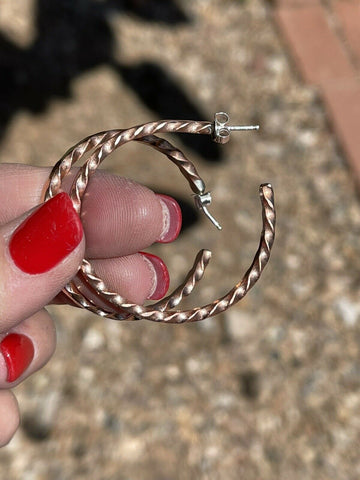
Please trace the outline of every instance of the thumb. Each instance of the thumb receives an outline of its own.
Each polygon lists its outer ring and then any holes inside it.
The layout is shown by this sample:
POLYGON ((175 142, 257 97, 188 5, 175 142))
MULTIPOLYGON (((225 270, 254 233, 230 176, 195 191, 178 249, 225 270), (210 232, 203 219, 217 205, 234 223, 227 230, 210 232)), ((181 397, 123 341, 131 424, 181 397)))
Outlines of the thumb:
POLYGON ((73 206, 69 196, 65 193, 61 193, 22 217, 0 227, 0 333, 7 331, 21 321, 29 317, 46 305, 76 273, 84 254, 84 237, 81 221, 73 206))

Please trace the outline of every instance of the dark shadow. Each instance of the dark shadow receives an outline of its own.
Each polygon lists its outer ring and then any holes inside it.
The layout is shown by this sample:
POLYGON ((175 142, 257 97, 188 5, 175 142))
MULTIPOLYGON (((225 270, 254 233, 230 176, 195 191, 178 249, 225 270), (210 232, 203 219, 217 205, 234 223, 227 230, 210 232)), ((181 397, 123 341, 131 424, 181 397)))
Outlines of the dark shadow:
POLYGON ((245 397, 249 400, 255 400, 259 397, 260 389, 259 381, 259 377, 258 373, 252 370, 248 370, 243 372, 239 375, 240 390, 244 397, 245 397))
POLYGON ((181 233, 190 228, 198 222, 200 218, 200 214, 193 204, 188 201, 181 198, 175 196, 175 198, 179 204, 182 212, 182 226, 181 233))
MULTIPOLYGON (((0 140, 13 116, 20 110, 26 110, 40 114, 48 107, 50 101, 55 98, 70 98, 72 83, 77 76, 100 65, 107 65, 115 69, 157 118, 169 117, 173 118, 206 119, 196 106, 192 100, 188 98, 178 82, 171 78, 159 65, 147 63, 132 67, 122 65, 114 61, 114 51, 115 39, 109 18, 112 13, 130 13, 144 20, 155 22, 164 22, 173 25, 190 21, 174 0, 110 0, 106 1, 86 0, 37 0, 35 18, 36 36, 34 42, 27 48, 20 47, 0 33, 0 140)), ((207 139, 192 135, 183 141, 205 159, 212 160, 220 160, 219 147, 207 139)))
POLYGON ((152 21, 164 23, 171 25, 176 25, 182 23, 189 23, 190 19, 186 15, 175 2, 167 0, 113 0, 108 2, 110 6, 113 6, 117 9, 121 9, 137 16, 145 21, 152 21))
POLYGON ((28 438, 34 441, 41 442, 46 440, 50 437, 51 433, 51 426, 45 422, 41 420, 39 415, 33 415, 27 414, 29 415, 24 415, 21 424, 21 428, 28 438))
POLYGON ((7 40, 4 36, 0 34, 0 74, 1 84, 0 99, 1 111, 0 115, 1 125, 1 135, 13 115, 19 110, 28 110, 34 113, 42 113, 47 107, 51 99, 58 97, 67 98, 71 96, 71 83, 79 74, 100 64, 111 63, 113 56, 113 48, 114 40, 110 25, 106 17, 103 4, 84 0, 59 0, 55 2, 44 0, 38 0, 35 15, 36 38, 28 48, 21 48, 7 40))
MULTIPOLYGON (((159 65, 149 62, 145 62, 134 66, 121 66, 117 68, 125 82, 134 89, 145 105, 162 119, 199 120, 208 120, 207 115, 203 114, 196 106, 192 100, 178 86, 174 79, 159 65)), ((210 140, 208 135, 181 134, 181 141, 188 147, 195 151, 205 159, 209 161, 217 161, 221 160, 221 151, 218 145, 210 140)))

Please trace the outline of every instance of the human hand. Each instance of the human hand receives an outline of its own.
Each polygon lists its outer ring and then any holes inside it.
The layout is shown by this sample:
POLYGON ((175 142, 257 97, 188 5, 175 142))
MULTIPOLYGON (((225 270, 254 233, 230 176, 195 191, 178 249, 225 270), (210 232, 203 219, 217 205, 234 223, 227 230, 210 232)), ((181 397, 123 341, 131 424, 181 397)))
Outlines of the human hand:
POLYGON ((81 222, 73 208, 69 196, 62 193, 40 206, 43 190, 49 174, 49 169, 3 163, 0 167, 0 417, 0 447, 9 442, 19 425, 19 411, 16 399, 10 389, 17 385, 44 365, 54 352, 56 340, 54 323, 44 307, 51 302, 65 301, 59 293, 64 285, 75 275, 84 256, 90 259, 97 273, 113 291, 117 291, 131 302, 142 304, 146 299, 158 299, 164 296, 169 286, 169 275, 165 264, 159 257, 139 252, 157 241, 167 243, 176 239, 181 227, 181 212, 177 202, 169 197, 156 194, 135 182, 98 171, 91 179, 83 204, 81 222))

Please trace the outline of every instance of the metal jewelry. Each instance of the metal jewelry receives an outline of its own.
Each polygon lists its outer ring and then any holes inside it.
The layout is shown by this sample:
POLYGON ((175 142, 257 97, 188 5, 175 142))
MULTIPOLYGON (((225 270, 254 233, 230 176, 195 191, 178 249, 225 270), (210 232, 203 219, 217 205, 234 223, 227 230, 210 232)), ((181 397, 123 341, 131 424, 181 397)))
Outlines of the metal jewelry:
MULTIPOLYGON (((223 312, 243 298, 259 278, 269 259, 275 235, 275 217, 274 194, 271 185, 267 183, 261 185, 259 190, 262 209, 262 219, 263 225, 258 249, 251 264, 241 281, 234 286, 226 295, 206 305, 188 310, 175 310, 184 297, 189 295, 203 276, 211 257, 210 250, 201 250, 197 255, 194 262, 183 283, 164 299, 147 306, 131 303, 116 292, 111 292, 97 275, 89 261, 84 258, 75 278, 64 287, 63 292, 74 304, 101 316, 119 320, 137 320, 144 319, 158 322, 173 323, 196 322, 223 312), (87 285, 87 289, 96 293, 96 300, 79 288, 79 284, 87 285)), ((196 207, 220 230, 221 226, 208 210, 212 200, 210 192, 206 191, 205 184, 192 162, 188 160, 182 152, 167 141, 156 136, 157 133, 186 133, 210 135, 215 142, 223 144, 229 141, 231 131, 254 130, 259 126, 229 126, 229 116, 224 112, 215 113, 214 122, 200 121, 168 120, 147 123, 129 128, 105 131, 87 137, 68 150, 52 169, 44 197, 45 201, 59 193, 64 178, 70 171, 72 166, 88 152, 92 152, 77 173, 70 191, 70 195, 75 209, 80 215, 82 202, 90 177, 107 156, 121 146, 130 141, 137 141, 150 146, 167 156, 179 169, 188 182, 193 193, 196 207)))

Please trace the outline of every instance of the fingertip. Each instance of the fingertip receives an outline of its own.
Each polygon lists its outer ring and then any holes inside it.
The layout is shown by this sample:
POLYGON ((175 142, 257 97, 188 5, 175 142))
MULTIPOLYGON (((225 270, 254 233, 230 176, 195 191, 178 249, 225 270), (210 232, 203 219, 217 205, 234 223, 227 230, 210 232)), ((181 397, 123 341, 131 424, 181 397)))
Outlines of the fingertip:
POLYGON ((0 348, 0 388, 12 388, 20 383, 26 378, 44 366, 54 353, 56 345, 56 332, 53 320, 47 311, 44 309, 23 321, 12 330, 1 337, 0 348))
POLYGON ((91 186, 91 193, 84 199, 82 211, 82 220, 86 237, 87 256, 91 258, 114 258, 134 254, 156 242, 161 235, 163 228, 162 207, 154 192, 146 187, 128 179, 117 177, 102 172, 94 176, 91 186))
POLYGON ((20 415, 18 403, 15 396, 11 391, 7 390, 0 390, 0 447, 6 446, 11 440, 19 427, 20 423, 20 415))
MULTIPOLYGON (((169 288, 170 278, 168 270, 163 260, 156 256, 149 253, 139 252, 139 253, 127 256, 110 259, 96 260, 92 260, 92 264, 97 276, 103 280, 106 286, 109 291, 117 292, 130 303, 143 304, 146 299, 157 300, 163 297, 169 288)), ((96 293, 94 299, 97 300, 96 293)), ((90 296, 92 292, 88 292, 90 296)))
POLYGON ((11 383, 18 379, 27 369, 32 361, 34 356, 34 346, 31 340, 28 336, 16 333, 10 333, 4 337, 0 344, 0 351, 5 361, 7 372, 6 382, 11 383))
POLYGON ((165 263, 161 258, 155 255, 145 252, 139 252, 150 268, 153 279, 152 283, 152 287, 150 291, 147 296, 147 299, 152 300, 159 300, 164 297, 169 288, 170 281, 170 277, 169 272, 165 263))
POLYGON ((157 241, 160 243, 169 243, 175 240, 178 236, 181 230, 182 222, 182 214, 181 209, 177 201, 173 198, 167 195, 161 194, 156 195, 160 202, 162 208, 163 218, 163 227, 161 235, 157 241))

